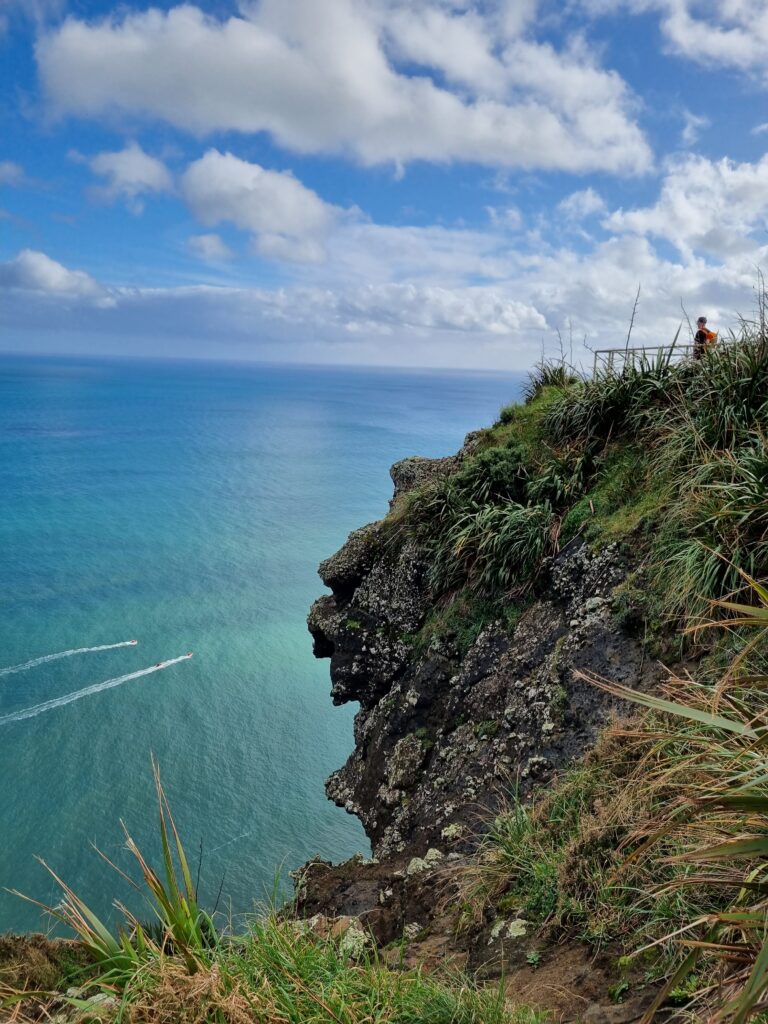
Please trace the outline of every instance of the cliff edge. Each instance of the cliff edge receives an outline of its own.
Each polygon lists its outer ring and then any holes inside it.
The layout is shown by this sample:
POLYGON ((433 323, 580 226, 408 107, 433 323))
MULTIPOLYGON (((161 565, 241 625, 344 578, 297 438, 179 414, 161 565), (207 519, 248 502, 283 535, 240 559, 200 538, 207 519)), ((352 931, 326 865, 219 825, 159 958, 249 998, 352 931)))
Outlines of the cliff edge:
MULTIPOLYGON (((579 671, 643 688, 654 686, 660 672, 638 639, 622 626, 617 614, 624 602, 615 595, 638 566, 616 542, 594 551, 581 537, 571 540, 543 566, 535 588, 513 626, 501 617, 484 625, 465 651, 452 628, 421 636, 431 615, 451 606, 451 596, 441 602, 429 585, 429 557, 413 539, 394 538, 385 520, 355 531, 343 547, 320 566, 320 576, 332 593, 316 600, 308 619, 316 656, 330 659, 333 703, 360 702, 354 729, 355 748, 347 762, 325 783, 329 799, 361 819, 377 858, 423 855, 430 847, 465 849, 511 790, 522 796, 590 748, 615 707, 612 698, 579 677, 579 671)), ((471 440, 458 456, 441 460, 407 459, 391 468, 396 504, 415 488, 459 472, 471 449, 471 440)))

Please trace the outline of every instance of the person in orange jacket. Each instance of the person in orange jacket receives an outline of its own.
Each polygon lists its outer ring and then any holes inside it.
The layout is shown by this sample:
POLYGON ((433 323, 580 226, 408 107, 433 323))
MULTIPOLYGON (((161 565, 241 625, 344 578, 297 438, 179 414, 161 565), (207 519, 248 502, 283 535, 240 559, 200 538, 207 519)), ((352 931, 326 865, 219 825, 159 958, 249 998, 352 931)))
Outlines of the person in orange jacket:
POLYGON ((694 359, 700 360, 704 354, 705 350, 716 343, 717 336, 717 332, 712 332, 706 328, 707 321, 706 317, 700 316, 697 321, 697 330, 694 337, 693 354, 694 359))

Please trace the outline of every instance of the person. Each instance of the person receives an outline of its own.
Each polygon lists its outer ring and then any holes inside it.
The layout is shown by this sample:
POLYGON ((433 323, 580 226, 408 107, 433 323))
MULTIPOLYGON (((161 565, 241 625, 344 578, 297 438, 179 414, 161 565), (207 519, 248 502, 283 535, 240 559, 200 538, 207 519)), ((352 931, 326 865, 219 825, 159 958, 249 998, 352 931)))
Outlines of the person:
POLYGON ((697 329, 694 336, 693 353, 694 359, 700 360, 708 347, 715 344, 718 334, 707 329, 707 318, 701 315, 697 320, 697 329))

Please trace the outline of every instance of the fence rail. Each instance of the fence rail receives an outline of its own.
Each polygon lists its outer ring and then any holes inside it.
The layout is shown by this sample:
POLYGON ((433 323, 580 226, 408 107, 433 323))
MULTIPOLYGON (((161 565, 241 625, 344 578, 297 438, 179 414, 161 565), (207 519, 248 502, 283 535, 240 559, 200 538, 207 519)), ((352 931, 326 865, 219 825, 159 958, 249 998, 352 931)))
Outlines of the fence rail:
POLYGON ((613 348, 594 351, 593 375, 597 373, 598 369, 612 371, 618 367, 622 369, 628 365, 632 365, 643 359, 654 359, 661 353, 669 353, 670 361, 676 361, 685 358, 693 352, 694 347, 692 343, 684 343, 682 344, 613 348))

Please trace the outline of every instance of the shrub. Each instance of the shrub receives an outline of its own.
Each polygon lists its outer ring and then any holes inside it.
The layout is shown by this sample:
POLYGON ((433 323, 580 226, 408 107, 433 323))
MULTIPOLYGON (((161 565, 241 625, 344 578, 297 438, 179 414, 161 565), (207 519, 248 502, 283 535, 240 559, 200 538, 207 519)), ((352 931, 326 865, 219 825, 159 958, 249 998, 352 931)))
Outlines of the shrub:
POLYGON ((529 501, 535 504, 548 504, 555 508, 559 508, 569 505, 581 496, 594 470, 594 457, 590 447, 571 446, 561 453, 554 451, 539 465, 537 473, 527 482, 526 495, 529 501))
POLYGON ((449 486, 461 503, 465 504, 471 501, 481 504, 506 499, 519 501, 524 497, 527 474, 524 463, 526 458, 519 446, 489 448, 466 460, 459 471, 450 479, 449 486))

